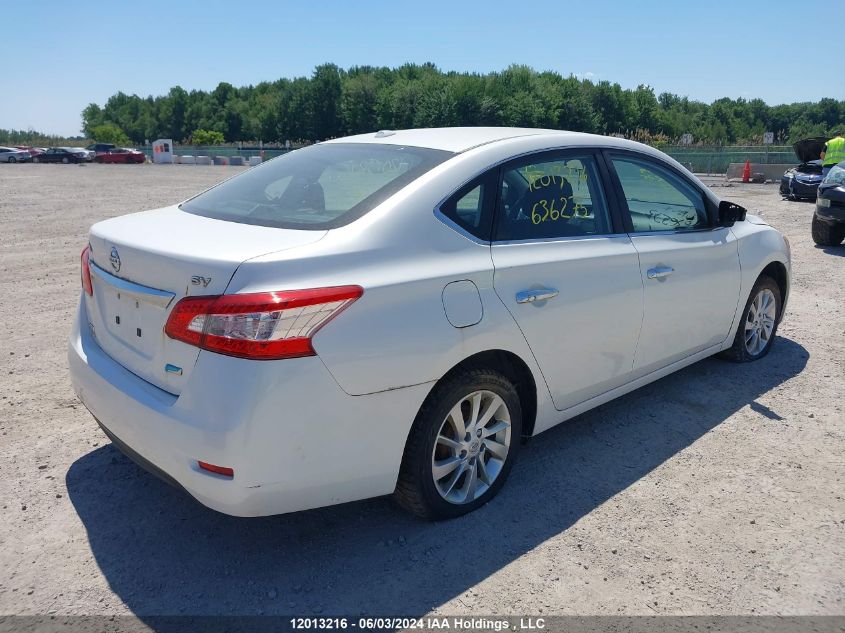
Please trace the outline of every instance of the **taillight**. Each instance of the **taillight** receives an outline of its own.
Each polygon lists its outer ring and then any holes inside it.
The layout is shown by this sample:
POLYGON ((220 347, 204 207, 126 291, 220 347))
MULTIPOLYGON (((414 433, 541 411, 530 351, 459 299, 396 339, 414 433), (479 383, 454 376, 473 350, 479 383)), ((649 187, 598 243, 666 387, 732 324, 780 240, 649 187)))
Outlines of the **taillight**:
POLYGON ((81 255, 81 283, 83 289, 87 295, 92 296, 93 292, 89 262, 90 250, 90 246, 86 246, 81 255))
POLYGON ((170 337, 207 350, 237 357, 264 360, 301 357, 315 355, 311 340, 318 330, 363 294, 363 289, 357 285, 325 288, 261 293, 187 297, 179 301, 170 313, 164 332, 170 337))

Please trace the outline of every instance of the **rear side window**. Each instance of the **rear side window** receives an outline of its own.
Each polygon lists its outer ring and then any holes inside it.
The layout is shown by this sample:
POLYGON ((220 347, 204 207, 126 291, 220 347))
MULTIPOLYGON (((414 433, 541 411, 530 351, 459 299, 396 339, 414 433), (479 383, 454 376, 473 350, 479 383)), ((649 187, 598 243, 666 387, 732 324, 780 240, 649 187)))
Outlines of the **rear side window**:
POLYGON ((650 161, 626 156, 613 156, 612 162, 621 184, 630 214, 634 232, 696 230, 709 228, 709 221, 702 192, 672 172, 650 161))
POLYGON ((360 217, 417 178, 453 155, 449 152, 424 148, 369 144, 338 143, 318 145, 294 151, 245 172, 183 203, 180 208, 189 213, 222 220, 272 227, 321 230, 342 226, 360 217))
POLYGON ((478 178, 464 186, 449 198, 440 208, 440 212, 458 226, 474 236, 484 240, 490 240, 490 228, 492 220, 492 209, 494 202, 496 175, 495 170, 478 178))
POLYGON ((495 239, 500 241, 532 239, 547 239, 607 234, 612 232, 611 225, 595 160, 591 155, 568 155, 559 157, 553 156, 510 165, 503 169, 499 207, 496 218, 495 239))

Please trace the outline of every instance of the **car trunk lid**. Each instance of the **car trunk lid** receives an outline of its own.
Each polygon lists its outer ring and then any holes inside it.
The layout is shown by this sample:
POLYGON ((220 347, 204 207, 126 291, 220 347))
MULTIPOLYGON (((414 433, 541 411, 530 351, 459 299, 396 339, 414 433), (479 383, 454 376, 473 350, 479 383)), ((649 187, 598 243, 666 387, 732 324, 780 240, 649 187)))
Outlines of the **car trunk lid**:
POLYGON ((105 352, 128 370, 160 388, 178 395, 189 377, 199 352, 198 348, 169 338, 163 331, 171 309, 184 296, 223 294, 234 272, 242 262, 261 255, 315 243, 327 232, 269 228, 205 218, 183 212, 175 207, 133 214, 104 221, 93 226, 89 237, 93 295, 86 298, 90 325, 96 339, 105 352))

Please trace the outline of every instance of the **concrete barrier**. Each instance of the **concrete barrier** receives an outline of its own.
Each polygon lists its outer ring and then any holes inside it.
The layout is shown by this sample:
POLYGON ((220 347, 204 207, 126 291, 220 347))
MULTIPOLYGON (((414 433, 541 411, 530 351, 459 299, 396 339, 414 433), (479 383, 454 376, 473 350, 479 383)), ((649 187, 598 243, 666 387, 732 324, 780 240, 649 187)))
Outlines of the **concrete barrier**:
MULTIPOLYGON (((765 164, 751 163, 751 174, 762 173, 767 180, 779 181, 781 177, 787 169, 795 166, 795 164, 765 164)), ((745 163, 730 163, 726 175, 727 180, 741 179, 745 163)))
POLYGON ((210 157, 206 156, 196 156, 195 161, 196 165, 211 165, 212 161, 210 157))
POLYGON ((262 161, 262 158, 259 156, 251 156, 250 155, 248 164, 251 166, 255 166, 259 165, 262 161))
POLYGON ((214 165, 228 165, 229 161, 227 157, 223 156, 217 156, 215 157, 214 158, 214 165))
POLYGON ((195 157, 191 155, 183 155, 181 156, 180 157, 180 163, 183 164, 196 164, 195 157))
POLYGON ((246 163, 244 163, 244 158, 241 156, 232 156, 229 160, 229 164, 235 166, 242 166, 246 163))

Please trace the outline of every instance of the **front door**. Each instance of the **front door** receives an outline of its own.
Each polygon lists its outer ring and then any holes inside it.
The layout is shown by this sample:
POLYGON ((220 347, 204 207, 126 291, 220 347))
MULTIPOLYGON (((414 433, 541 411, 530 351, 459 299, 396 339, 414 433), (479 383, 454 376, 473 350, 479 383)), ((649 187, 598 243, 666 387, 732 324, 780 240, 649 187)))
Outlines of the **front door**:
POLYGON ((714 226, 715 220, 708 207, 703 191, 669 166, 644 156, 620 153, 611 155, 610 160, 622 190, 623 206, 627 206, 630 236, 639 256, 645 303, 644 319, 634 369, 636 375, 645 374, 722 342, 729 334, 738 301, 740 276, 737 241, 729 228, 714 226))

